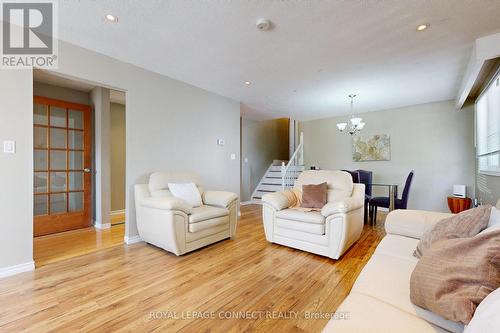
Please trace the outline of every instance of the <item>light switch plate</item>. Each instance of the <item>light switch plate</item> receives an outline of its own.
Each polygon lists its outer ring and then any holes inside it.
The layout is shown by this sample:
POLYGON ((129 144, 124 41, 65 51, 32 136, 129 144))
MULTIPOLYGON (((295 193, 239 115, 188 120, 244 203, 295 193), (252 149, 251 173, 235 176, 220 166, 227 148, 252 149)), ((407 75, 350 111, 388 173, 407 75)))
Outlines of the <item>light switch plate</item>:
POLYGON ((231 160, 235 160, 236 158, 236 154, 235 153, 231 153, 230 156, 231 160))
POLYGON ((217 145, 224 146, 225 142, 225 140, 223 139, 217 139, 217 145))
POLYGON ((16 152, 16 142, 12 140, 5 140, 3 143, 3 149, 4 153, 8 153, 13 154, 16 152))

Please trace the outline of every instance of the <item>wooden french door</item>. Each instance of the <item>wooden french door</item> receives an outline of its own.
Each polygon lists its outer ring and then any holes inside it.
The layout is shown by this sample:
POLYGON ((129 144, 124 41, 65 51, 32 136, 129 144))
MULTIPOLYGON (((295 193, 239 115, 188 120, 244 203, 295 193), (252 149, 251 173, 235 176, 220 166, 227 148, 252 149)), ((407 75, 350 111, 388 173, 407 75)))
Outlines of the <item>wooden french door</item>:
POLYGON ((91 226, 91 161, 91 110, 89 106, 36 96, 34 97, 33 124, 34 150, 33 154, 34 168, 34 235, 38 236, 91 226))

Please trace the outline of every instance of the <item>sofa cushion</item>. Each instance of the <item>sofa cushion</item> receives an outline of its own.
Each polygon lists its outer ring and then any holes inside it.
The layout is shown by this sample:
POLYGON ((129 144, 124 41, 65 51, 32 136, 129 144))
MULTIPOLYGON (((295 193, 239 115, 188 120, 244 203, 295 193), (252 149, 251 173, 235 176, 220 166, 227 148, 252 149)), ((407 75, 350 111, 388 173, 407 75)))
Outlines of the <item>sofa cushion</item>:
POLYGON ((375 250, 374 254, 380 254, 387 255, 411 261, 415 263, 418 259, 413 256, 414 249, 418 243, 418 239, 402 236, 389 234, 384 237, 375 250))
POLYGON ((217 226, 224 225, 228 225, 229 221, 229 216, 221 216, 223 217, 218 217, 202 221, 195 222, 191 223, 188 224, 188 231, 192 233, 211 228, 217 226))
POLYGON ((500 208, 494 207, 491 208, 491 209, 489 221, 487 227, 488 228, 498 224, 500 224, 500 208))
POLYGON ((320 224, 324 224, 325 219, 320 212, 314 211, 305 212, 297 209, 284 209, 276 213, 276 217, 282 219, 303 222, 320 224))
POLYGON ((467 324, 471 319, 478 304, 490 293, 500 286, 500 230, 464 238, 447 239, 435 242, 420 260, 411 276, 410 285, 410 296, 413 303, 428 309, 446 318, 467 324))
POLYGON ((472 319, 466 327, 464 333, 497 333, 500 327, 500 287, 487 296, 478 306, 472 319))
POLYGON ((213 218, 225 216, 229 215, 229 210, 225 208, 214 207, 205 205, 201 205, 203 206, 196 207, 192 209, 192 213, 189 216, 189 223, 196 223, 202 221, 208 220, 213 218))
MULTIPOLYGON (((399 257, 396 255, 374 254, 364 268, 353 286, 352 291, 358 293, 369 296, 391 305, 396 308, 407 313, 421 318, 445 329, 452 332, 463 332, 463 325, 459 323, 447 320, 424 309, 417 307, 411 303, 410 296, 410 278, 416 264, 417 260, 399 257)), ((382 249, 387 250, 396 244, 387 242, 386 245, 382 244, 382 249)), ((403 247, 408 251, 409 243, 403 247)), ((409 238, 407 238, 408 242, 414 242, 409 238)))
POLYGON ((302 222, 277 218, 276 221, 276 226, 281 228, 299 231, 319 235, 324 235, 325 231, 325 224, 313 223, 302 222))
POLYGON ((391 333, 395 332, 414 333, 445 333, 446 331, 420 318, 401 310, 375 298, 354 292, 352 292, 344 301, 336 311, 335 313, 337 317, 333 317, 323 329, 323 333, 391 333))
POLYGON ((491 209, 491 205, 486 205, 464 211, 458 214, 442 220, 437 223, 432 229, 428 229, 423 235, 415 251, 415 256, 420 259, 426 251, 428 251, 432 244, 440 240, 464 237, 472 237, 476 235, 481 231, 487 227, 489 220, 491 209))
POLYGON ((425 231, 433 227, 438 221, 451 216, 454 214, 416 210, 394 210, 388 214, 385 223, 385 229, 388 234, 395 234, 414 238, 418 239, 421 238, 425 231))
POLYGON ((348 173, 343 171, 321 170, 305 170, 299 176, 294 187, 301 190, 303 185, 312 184, 319 184, 327 181, 328 191, 328 201, 335 201, 344 199, 351 196, 353 188, 353 183, 351 175, 348 173))

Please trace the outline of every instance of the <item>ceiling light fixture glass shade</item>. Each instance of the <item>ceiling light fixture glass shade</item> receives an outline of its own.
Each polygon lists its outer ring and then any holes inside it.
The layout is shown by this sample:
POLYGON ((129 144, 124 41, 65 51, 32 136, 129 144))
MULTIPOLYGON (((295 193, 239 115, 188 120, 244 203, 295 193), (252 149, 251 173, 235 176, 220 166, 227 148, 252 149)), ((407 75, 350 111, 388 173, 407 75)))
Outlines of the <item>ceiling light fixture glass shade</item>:
POLYGON ((350 99, 350 110, 351 118, 349 119, 349 123, 345 122, 339 123, 337 123, 337 127, 340 132, 343 133, 347 133, 351 135, 353 135, 357 133, 363 129, 365 125, 362 118, 360 117, 355 117, 353 111, 353 103, 354 99, 356 96, 356 94, 351 94, 348 96, 350 99))
POLYGON ((362 118, 356 117, 352 118, 351 117, 350 121, 352 125, 357 126, 362 122, 362 118))
POLYGON ((337 127, 340 131, 344 131, 347 126, 347 123, 337 123, 336 127, 337 125, 337 127))

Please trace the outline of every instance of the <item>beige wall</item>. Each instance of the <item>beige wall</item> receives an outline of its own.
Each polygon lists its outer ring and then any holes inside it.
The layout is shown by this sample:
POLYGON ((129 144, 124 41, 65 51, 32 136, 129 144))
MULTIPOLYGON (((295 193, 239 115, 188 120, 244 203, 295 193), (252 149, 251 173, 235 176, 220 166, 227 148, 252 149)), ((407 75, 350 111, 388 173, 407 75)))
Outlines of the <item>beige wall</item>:
POLYGON ((110 112, 111 110, 111 190, 111 211, 117 211, 125 209, 125 169, 126 135, 125 130, 126 126, 125 113, 125 105, 111 103, 110 112))
POLYGON ((50 98, 57 99, 69 102, 78 103, 88 105, 90 104, 89 99, 89 93, 63 87, 56 86, 49 84, 38 82, 33 82, 33 94, 36 96, 41 96, 50 98))
POLYGON ((251 195, 273 160, 288 160, 288 140, 289 122, 287 118, 263 121, 259 121, 241 118, 241 154, 242 158, 241 169, 241 201, 247 201, 251 199, 251 195))
POLYGON ((6 154, 0 151, 0 185, 3 190, 0 195, 0 272, 7 267, 16 265, 32 263, 33 257, 33 163, 33 117, 32 113, 33 101, 33 83, 32 70, 2 70, 0 76, 0 144, 5 140, 16 140, 16 154, 6 154))
MULTIPOLYGON (((158 170, 187 170, 199 173, 206 188, 240 192, 239 148, 240 144, 240 103, 193 86, 64 42, 59 40, 59 67, 55 72, 70 77, 81 79, 95 85, 127 91, 126 129, 127 133, 126 144, 126 200, 127 210, 126 237, 133 237, 137 235, 133 194, 133 186, 137 183, 146 183, 151 172, 158 170), (225 146, 217 146, 216 138, 225 138, 225 146), (235 160, 230 159, 231 153, 237 154, 235 160)), ((18 149, 16 154, 0 154, 1 171, 0 176, 0 185, 6 189, 0 201, 0 269, 32 261, 32 168, 32 117, 33 75, 32 70, 1 71, 0 81, 0 140, 12 139, 17 141, 18 149)))
MULTIPOLYGON (((409 199, 409 208, 423 209, 439 211, 448 211, 446 197, 451 193, 453 184, 467 184, 469 195, 473 195, 475 165, 473 139, 473 111, 471 107, 459 111, 455 110, 453 100, 361 114, 366 123, 363 135, 378 134, 389 134, 391 141, 391 161, 352 162, 352 139, 347 135, 340 134, 336 128, 336 123, 345 120, 348 116, 300 122, 300 128, 304 132, 305 150, 305 160, 307 165, 316 165, 324 169, 365 169, 374 171, 374 182, 400 184, 400 193, 409 170, 415 170, 415 176, 409 199)), ((386 192, 379 193, 387 196, 386 192)))

